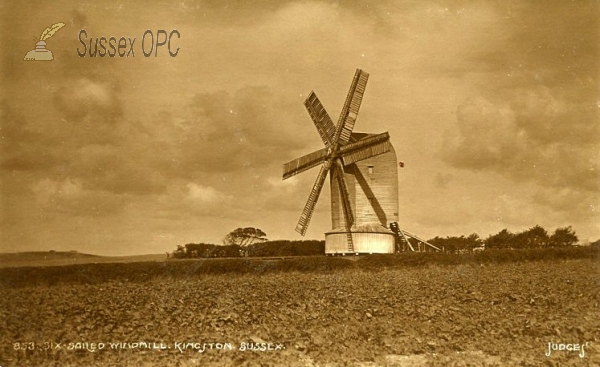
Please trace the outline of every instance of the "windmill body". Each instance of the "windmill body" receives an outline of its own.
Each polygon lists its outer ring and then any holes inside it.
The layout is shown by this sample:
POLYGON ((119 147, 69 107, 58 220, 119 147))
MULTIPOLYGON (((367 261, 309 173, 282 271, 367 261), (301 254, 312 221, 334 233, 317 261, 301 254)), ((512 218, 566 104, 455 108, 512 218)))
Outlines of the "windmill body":
POLYGON ((325 146, 324 148, 284 164, 283 180, 314 167, 321 167, 297 226, 296 230, 304 236, 328 173, 331 187, 332 231, 326 233, 326 254, 365 253, 392 253, 395 248, 395 234, 385 226, 398 220, 398 198, 397 161, 388 133, 375 134, 355 133, 353 131, 369 75, 360 69, 356 72, 337 123, 333 122, 314 92, 311 92, 304 103, 325 146))
MULTIPOLYGON (((398 221, 398 183, 397 158, 393 147, 390 143, 390 150, 385 153, 360 161, 345 168, 345 178, 348 188, 350 204, 355 217, 354 223, 351 228, 353 243, 354 253, 392 253, 395 249, 395 235, 387 227, 390 223, 398 221)), ((326 242, 325 253, 330 254, 342 254, 349 253, 341 193, 335 179, 330 177, 331 193, 332 231, 326 233, 326 242)), ((369 135, 368 134, 353 133, 352 137, 359 140, 369 135)))

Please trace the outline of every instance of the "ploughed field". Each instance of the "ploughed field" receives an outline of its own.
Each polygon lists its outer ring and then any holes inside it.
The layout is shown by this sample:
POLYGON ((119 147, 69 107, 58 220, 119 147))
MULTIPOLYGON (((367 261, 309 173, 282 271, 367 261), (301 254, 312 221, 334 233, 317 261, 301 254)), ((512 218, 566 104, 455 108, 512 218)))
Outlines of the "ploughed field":
POLYGON ((202 271, 230 266, 248 270, 252 260, 200 260, 157 263, 92 264, 74 266, 0 269, 0 366, 121 366, 326 365, 387 366, 470 365, 600 365, 600 280, 597 256, 579 259, 481 263, 467 262, 446 265, 394 266, 393 258, 376 257, 355 259, 308 258, 298 259, 284 271, 274 265, 286 260, 257 261, 251 271, 202 271))

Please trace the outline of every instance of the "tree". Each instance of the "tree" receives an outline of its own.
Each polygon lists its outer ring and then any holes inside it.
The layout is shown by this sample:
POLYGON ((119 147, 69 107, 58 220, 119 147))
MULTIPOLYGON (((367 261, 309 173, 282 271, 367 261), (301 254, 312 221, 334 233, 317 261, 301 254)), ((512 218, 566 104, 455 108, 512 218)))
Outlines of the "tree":
POLYGON ((217 246, 213 244, 200 243, 196 244, 194 243, 190 243, 185 245, 186 257, 190 258, 201 257, 205 258, 208 257, 215 257, 214 252, 214 248, 217 246))
POLYGON ((178 245, 176 250, 175 250, 173 254, 175 258, 182 258, 186 257, 186 250, 183 245, 178 245))
POLYGON ((261 230, 257 228, 249 227, 244 228, 238 228, 230 233, 225 237, 223 241, 225 245, 237 245, 242 247, 246 247, 254 243, 267 241, 266 234, 261 230))
POLYGON ((446 238, 436 237, 427 241, 438 248, 443 248, 445 252, 452 253, 459 253, 472 252, 474 248, 481 247, 482 241, 475 232, 467 237, 463 236, 458 237, 454 236, 447 236, 446 238))
POLYGON ((514 239, 515 235, 506 229, 503 229, 498 233, 494 235, 490 235, 485 241, 485 249, 496 249, 509 248, 512 246, 511 243, 514 239))
POLYGON ((550 238, 549 243, 550 241, 551 246, 568 246, 572 245, 578 241, 578 236, 577 238, 575 231, 569 226, 565 227, 557 228, 554 233, 550 238))
POLYGON ((529 229, 519 233, 514 236, 513 241, 513 245, 512 247, 520 249, 529 248, 539 248, 548 245, 549 241, 549 237, 546 230, 542 226, 537 225, 529 229))
POLYGON ((477 248, 481 249, 483 245, 484 241, 475 233, 473 233, 467 237, 466 238, 464 242, 465 244, 464 246, 467 251, 472 252, 473 252, 473 250, 477 248))

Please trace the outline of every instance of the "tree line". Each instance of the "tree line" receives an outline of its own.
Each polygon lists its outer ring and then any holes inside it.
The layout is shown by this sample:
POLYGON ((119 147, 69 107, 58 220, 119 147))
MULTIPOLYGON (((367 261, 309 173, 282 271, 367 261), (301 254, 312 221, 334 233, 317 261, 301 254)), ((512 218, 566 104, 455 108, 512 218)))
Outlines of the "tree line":
POLYGON ((578 238, 575 232, 570 226, 557 228, 551 235, 541 226, 537 225, 524 231, 513 233, 506 229, 482 239, 475 233, 468 236, 449 236, 444 238, 438 237, 429 240, 428 242, 442 249, 446 252, 453 253, 471 252, 475 250, 516 249, 526 249, 556 247, 571 246, 578 242, 578 238))
MULTIPOLYGON (((178 245, 176 250, 172 253, 175 258, 255 257, 290 256, 302 256, 323 255, 325 251, 325 241, 310 240, 296 241, 283 240, 269 241, 263 231, 257 228, 247 227, 237 229, 229 233, 223 240, 223 245, 219 245, 207 243, 189 243, 185 245, 178 245)), ((538 225, 523 231, 512 234, 507 228, 482 240, 476 233, 467 236, 448 236, 444 238, 437 236, 427 241, 447 253, 462 253, 483 250, 506 249, 528 249, 572 246, 577 243, 578 238, 571 226, 557 228, 551 235, 542 227, 538 225)))
POLYGON ((258 228, 250 227, 238 228, 229 233, 223 240, 223 245, 219 245, 206 243, 191 243, 184 245, 178 245, 172 256, 176 258, 201 258, 224 257, 259 257, 282 256, 301 256, 322 255, 325 251, 325 241, 308 240, 300 241, 279 240, 275 241, 269 241, 265 232, 258 228))
POLYGON ((268 241, 252 244, 247 246, 233 245, 221 245, 202 243, 191 243, 184 245, 179 245, 172 255, 176 258, 199 258, 232 257, 263 257, 286 256, 304 256, 323 255, 325 251, 325 241, 309 240, 298 241, 279 240, 275 241, 268 241))

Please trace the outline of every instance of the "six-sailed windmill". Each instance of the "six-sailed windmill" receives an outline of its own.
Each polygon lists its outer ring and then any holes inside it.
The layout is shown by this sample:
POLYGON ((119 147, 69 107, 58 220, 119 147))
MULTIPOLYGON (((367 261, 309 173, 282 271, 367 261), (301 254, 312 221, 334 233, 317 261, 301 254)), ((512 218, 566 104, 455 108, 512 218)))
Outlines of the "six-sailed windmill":
POLYGON ((326 253, 394 252, 394 234, 386 227, 387 223, 397 221, 398 214, 397 177, 396 158, 387 132, 379 134, 352 133, 365 90, 369 74, 357 69, 347 97, 336 126, 334 124, 314 92, 310 93, 304 104, 310 115, 324 144, 325 148, 284 164, 283 180, 321 164, 319 172, 296 228, 299 233, 304 235, 306 231, 328 173, 330 174, 333 231, 326 233, 326 253))
POLYGON ((299 233, 304 236, 328 173, 330 174, 332 221, 332 231, 326 233, 326 245, 325 250, 326 254, 366 253, 391 253, 403 243, 415 252, 409 238, 439 249, 414 235, 401 230, 398 226, 398 195, 397 162, 396 155, 387 132, 379 134, 353 133, 353 129, 361 104, 369 74, 359 69, 355 75, 337 123, 335 126, 314 92, 310 93, 304 104, 323 141, 325 148, 296 159, 284 165, 283 180, 321 164, 320 169, 296 228, 299 233))

